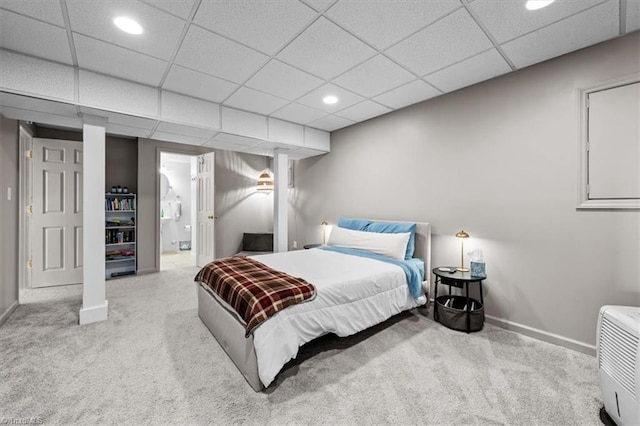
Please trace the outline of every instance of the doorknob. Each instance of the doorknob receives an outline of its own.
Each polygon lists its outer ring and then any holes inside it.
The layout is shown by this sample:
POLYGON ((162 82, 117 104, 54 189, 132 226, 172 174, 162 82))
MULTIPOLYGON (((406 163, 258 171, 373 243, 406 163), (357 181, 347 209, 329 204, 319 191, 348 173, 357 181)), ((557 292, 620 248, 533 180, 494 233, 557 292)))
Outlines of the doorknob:
POLYGON ((213 215, 209 215, 208 218, 209 219, 214 219, 214 216, 213 215))

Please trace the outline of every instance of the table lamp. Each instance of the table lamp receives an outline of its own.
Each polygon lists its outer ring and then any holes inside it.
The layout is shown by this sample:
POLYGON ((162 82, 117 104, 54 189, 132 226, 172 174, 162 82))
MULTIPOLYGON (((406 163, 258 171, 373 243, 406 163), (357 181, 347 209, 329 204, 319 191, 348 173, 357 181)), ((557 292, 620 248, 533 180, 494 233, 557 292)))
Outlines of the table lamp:
POLYGON ((326 245, 326 230, 328 223, 327 221, 323 221, 321 222, 322 232, 322 245, 326 245))
POLYGON ((464 267, 464 239, 469 238, 469 234, 463 230, 459 231, 455 236, 461 239, 461 267, 457 268, 456 269, 461 272, 468 272, 469 270, 470 269, 464 267))

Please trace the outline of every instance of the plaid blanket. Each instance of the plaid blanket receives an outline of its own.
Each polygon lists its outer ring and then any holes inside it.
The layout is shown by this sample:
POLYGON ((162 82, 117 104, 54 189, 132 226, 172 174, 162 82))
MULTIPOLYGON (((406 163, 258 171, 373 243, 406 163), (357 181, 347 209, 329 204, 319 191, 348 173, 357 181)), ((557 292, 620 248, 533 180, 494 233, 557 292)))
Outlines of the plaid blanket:
POLYGON ((231 306, 244 320, 246 324, 246 336, 248 337, 256 327, 279 311, 291 305, 310 300, 315 297, 315 287, 304 280, 273 269, 255 260, 245 257, 232 257, 217 260, 209 263, 201 269, 195 277, 195 281, 199 281, 207 285, 231 306))

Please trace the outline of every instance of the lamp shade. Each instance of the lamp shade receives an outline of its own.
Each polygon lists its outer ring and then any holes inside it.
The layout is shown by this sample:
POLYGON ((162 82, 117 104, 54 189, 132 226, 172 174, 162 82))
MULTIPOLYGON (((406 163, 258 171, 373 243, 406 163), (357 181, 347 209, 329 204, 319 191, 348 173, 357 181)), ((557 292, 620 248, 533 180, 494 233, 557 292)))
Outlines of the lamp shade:
POLYGON ((274 182, 271 176, 268 171, 263 171, 259 177, 257 183, 257 190, 263 192, 265 192, 272 191, 274 187, 274 182))
POLYGON ((458 238, 468 238, 471 236, 468 233, 463 230, 462 230, 455 235, 458 238))

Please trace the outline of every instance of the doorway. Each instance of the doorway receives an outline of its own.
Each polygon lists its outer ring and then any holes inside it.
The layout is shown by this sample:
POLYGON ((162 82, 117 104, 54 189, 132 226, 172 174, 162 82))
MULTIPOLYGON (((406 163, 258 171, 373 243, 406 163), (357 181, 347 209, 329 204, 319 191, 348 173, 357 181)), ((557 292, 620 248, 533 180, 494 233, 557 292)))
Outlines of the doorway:
POLYGON ((196 255, 195 251, 196 237, 195 229, 196 221, 196 203, 197 199, 196 190, 197 156, 167 152, 160 152, 160 191, 159 195, 160 205, 160 270, 166 270, 194 266, 196 265, 196 255))

